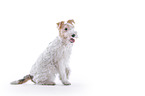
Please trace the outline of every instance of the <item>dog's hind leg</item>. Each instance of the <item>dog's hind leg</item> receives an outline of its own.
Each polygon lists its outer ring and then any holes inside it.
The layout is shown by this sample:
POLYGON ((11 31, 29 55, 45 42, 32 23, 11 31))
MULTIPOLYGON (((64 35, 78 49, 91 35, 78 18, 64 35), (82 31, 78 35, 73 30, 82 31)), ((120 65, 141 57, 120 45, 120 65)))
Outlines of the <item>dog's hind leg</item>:
POLYGON ((55 75, 53 74, 49 75, 48 74, 47 79, 45 78, 46 79, 41 79, 45 76, 40 76, 43 77, 38 79, 40 80, 37 80, 36 84, 41 85, 56 85, 54 81, 55 79, 55 75))
POLYGON ((48 76, 47 85, 56 85, 54 81, 55 80, 55 76, 56 75, 52 74, 48 76))

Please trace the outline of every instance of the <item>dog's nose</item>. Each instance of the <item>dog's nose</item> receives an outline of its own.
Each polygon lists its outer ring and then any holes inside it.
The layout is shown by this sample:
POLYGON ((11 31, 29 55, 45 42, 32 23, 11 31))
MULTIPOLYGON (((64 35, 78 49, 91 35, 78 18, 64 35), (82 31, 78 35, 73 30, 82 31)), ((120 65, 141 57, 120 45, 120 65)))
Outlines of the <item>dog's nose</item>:
POLYGON ((75 34, 73 34, 72 37, 75 37, 75 34))

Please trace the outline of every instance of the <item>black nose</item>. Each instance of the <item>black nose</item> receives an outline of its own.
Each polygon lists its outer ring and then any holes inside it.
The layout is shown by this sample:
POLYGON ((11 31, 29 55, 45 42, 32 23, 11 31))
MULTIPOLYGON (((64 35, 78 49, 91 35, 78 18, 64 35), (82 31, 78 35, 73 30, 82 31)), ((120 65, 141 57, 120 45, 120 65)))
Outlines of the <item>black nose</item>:
POLYGON ((75 37, 75 34, 73 34, 72 37, 75 37))

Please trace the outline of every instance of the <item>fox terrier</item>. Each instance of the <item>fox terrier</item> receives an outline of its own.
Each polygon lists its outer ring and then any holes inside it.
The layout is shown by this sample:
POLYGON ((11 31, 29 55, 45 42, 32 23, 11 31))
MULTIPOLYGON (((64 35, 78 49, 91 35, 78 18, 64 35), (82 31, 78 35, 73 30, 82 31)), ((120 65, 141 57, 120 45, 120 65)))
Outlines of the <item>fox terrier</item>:
POLYGON ((72 20, 68 20, 66 23, 63 21, 57 23, 57 26, 59 31, 59 35, 53 42, 49 43, 48 47, 46 49, 40 56, 32 67, 29 75, 24 76, 24 78, 16 81, 11 82, 11 84, 22 84, 30 80, 36 84, 45 85, 55 85, 54 79, 55 81, 56 74, 59 74, 59 77, 61 81, 64 85, 69 85, 71 84, 68 80, 70 72, 70 67, 69 69, 68 62, 70 57, 73 44, 78 36, 76 31, 74 31, 74 23, 75 23, 73 19, 72 20))

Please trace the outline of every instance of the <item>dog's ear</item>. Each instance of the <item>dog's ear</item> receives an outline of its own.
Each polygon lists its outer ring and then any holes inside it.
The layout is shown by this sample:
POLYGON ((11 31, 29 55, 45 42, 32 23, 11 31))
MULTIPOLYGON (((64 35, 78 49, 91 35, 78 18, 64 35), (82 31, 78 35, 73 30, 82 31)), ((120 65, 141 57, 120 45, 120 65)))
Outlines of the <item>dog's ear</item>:
POLYGON ((75 24, 74 20, 72 19, 70 20, 68 20, 67 23, 69 23, 73 25, 73 22, 75 24))
POLYGON ((61 29, 64 24, 64 21, 62 21, 57 23, 56 22, 58 29, 61 29))

